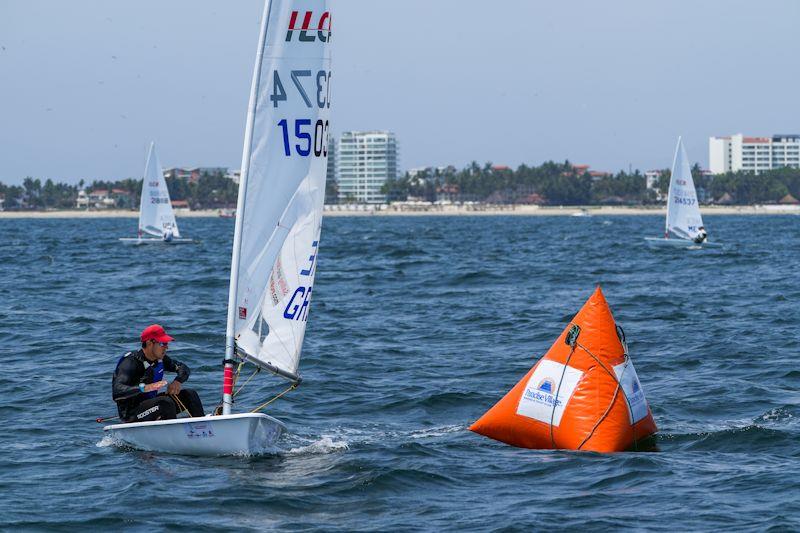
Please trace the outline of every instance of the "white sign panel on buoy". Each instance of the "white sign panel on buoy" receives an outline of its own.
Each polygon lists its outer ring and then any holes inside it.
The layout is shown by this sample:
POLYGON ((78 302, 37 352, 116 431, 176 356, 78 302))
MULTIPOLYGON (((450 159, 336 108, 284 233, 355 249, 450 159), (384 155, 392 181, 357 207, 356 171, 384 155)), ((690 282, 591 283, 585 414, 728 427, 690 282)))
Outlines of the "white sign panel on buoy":
POLYGON ((648 407, 644 393, 632 362, 629 361, 613 367, 618 380, 619 381, 628 400, 631 422, 633 424, 646 417, 648 413, 648 407))
POLYGON ((542 360, 537 366, 527 384, 518 405, 517 414, 550 424, 552 419, 553 426, 559 426, 561 418, 566 406, 583 374, 580 370, 549 360, 542 360))

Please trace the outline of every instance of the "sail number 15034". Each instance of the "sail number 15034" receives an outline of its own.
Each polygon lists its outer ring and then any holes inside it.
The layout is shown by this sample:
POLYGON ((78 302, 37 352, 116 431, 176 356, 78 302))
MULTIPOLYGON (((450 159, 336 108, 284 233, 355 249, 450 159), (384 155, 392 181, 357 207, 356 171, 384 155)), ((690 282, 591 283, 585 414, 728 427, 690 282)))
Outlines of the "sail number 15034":
POLYGON ((312 154, 316 157, 322 156, 327 157, 328 131, 329 122, 318 119, 312 128, 312 123, 310 119, 296 119, 292 122, 294 127, 290 128, 290 121, 283 119, 276 124, 282 131, 284 152, 287 157, 291 156, 293 152, 302 157, 306 157, 312 154), (293 135, 289 131, 293 129, 293 135), (292 135, 294 139, 290 140, 292 135))

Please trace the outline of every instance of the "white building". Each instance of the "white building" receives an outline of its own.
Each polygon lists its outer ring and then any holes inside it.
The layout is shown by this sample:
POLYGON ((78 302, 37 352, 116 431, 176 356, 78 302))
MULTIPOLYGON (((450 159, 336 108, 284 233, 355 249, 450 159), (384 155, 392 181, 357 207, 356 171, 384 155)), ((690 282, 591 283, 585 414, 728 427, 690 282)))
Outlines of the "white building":
POLYGON ((224 176, 228 179, 232 180, 235 184, 239 185, 241 177, 241 170, 236 170, 230 169, 232 170, 228 170, 227 174, 224 176))
POLYGON ((85 190, 81 189, 76 200, 76 208, 85 208, 106 209, 116 207, 116 202, 115 195, 124 194, 128 193, 119 189, 114 189, 111 191, 104 189, 96 189, 87 193, 85 190))
POLYGON ((644 173, 646 182, 646 188, 653 190, 658 190, 659 186, 659 183, 662 172, 661 170, 649 170, 644 173))
POLYGON ((334 193, 337 189, 338 185, 336 180, 338 179, 337 170, 338 167, 336 150, 337 146, 334 136, 331 134, 328 140, 326 178, 326 189, 325 204, 334 204, 338 203, 338 194, 334 193))
POLYGON ((327 163, 327 167, 326 180, 335 182, 337 178, 337 155, 336 151, 337 149, 337 145, 336 141, 333 136, 330 136, 328 144, 327 163))
POLYGON ((726 137, 709 137, 709 166, 712 174, 720 174, 728 172, 749 171, 757 174, 764 171, 783 167, 800 168, 800 135, 794 134, 777 134, 770 137, 745 137, 742 133, 726 137))
POLYGON ((386 202, 386 196, 380 192, 383 185, 388 179, 396 179, 398 174, 398 149, 395 134, 385 131, 373 131, 369 132, 343 132, 338 140, 335 152, 335 165, 338 187, 339 202, 382 203, 386 202))
POLYGON ((84 189, 80 189, 76 201, 76 208, 80 209, 82 208, 87 209, 90 205, 89 197, 84 189))

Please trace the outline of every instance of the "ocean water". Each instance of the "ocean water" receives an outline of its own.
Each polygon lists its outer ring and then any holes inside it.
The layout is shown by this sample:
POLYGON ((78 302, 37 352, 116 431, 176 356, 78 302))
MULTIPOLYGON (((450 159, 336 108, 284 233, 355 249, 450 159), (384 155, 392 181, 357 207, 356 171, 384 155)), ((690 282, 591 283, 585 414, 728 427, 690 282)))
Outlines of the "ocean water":
MULTIPOLYGON (((219 402, 232 222, 222 219, 181 219, 182 232, 201 241, 197 246, 125 247, 115 238, 134 234, 135 220, 0 220, 0 495, 0 529, 244 530, 342 531, 639 529, 648 530, 800 530, 800 360, 798 356, 800 219, 792 216, 716 216, 706 219, 713 239, 729 244, 722 250, 649 250, 641 237, 660 235, 662 217, 584 217, 329 218, 324 224, 314 296, 301 367, 303 385, 267 410, 290 426, 278 453, 256 457, 193 458, 123 449, 105 440, 95 418, 116 414, 110 398, 110 379, 117 357, 137 346, 137 333, 150 322, 161 322, 177 339, 169 353, 193 368, 188 385, 199 391, 208 410, 219 402), (506 393, 544 353, 598 284, 602 285, 617 321, 626 330, 632 357, 659 428, 658 452, 604 454, 516 449, 469 432, 465 428, 506 393)), ((285 386, 280 380, 259 375, 242 393, 238 408, 254 407, 285 386)))

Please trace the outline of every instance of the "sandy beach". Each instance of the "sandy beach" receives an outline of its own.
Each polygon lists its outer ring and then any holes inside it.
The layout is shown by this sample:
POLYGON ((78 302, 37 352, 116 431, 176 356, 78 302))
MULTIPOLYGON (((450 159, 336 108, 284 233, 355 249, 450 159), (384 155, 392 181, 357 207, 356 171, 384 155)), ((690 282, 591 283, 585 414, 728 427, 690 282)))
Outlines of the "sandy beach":
MULTIPOLYGON (((550 206, 546 207, 526 205, 508 206, 486 205, 455 205, 433 206, 428 205, 376 206, 347 206, 333 205, 325 207, 324 216, 334 217, 383 216, 496 216, 500 215, 517 216, 599 216, 644 215, 664 216, 667 210, 663 207, 587 206, 550 206)), ((0 218, 136 218, 140 215, 138 211, 114 209, 88 211, 70 210, 36 211, 0 211, 0 218)), ((749 205, 747 206, 705 206, 700 209, 703 215, 800 215, 800 205, 749 205)), ((219 217, 219 211, 214 208, 196 211, 176 210, 175 215, 179 218, 219 217)))
MULTIPOLYGON (((342 217, 365 216, 496 216, 500 215, 513 216, 602 216, 643 215, 664 216, 667 210, 663 207, 591 206, 543 206, 451 205, 436 206, 428 205, 353 206, 332 205, 325 207, 324 216, 342 217)), ((102 210, 0 211, 0 219, 37 218, 138 218, 138 210, 102 210)), ((800 215, 800 205, 756 205, 754 206, 705 206, 701 208, 702 215, 800 215)), ((176 217, 181 218, 220 217, 218 210, 176 210, 176 217)))
MULTIPOLYGON (((55 219, 74 218, 139 218, 139 210, 105 209, 107 210, 59 210, 37 211, 4 211, 0 212, 0 219, 29 218, 55 219)), ((175 210, 175 214, 177 218, 188 218, 219 217, 219 210, 199 210, 195 211, 183 210, 175 210)))
MULTIPOLYGON (((666 216, 666 207, 594 206, 546 206, 524 205, 510 206, 472 205, 416 206, 406 205, 392 206, 372 210, 367 206, 359 206, 346 209, 341 206, 326 206, 324 216, 496 216, 500 215, 517 216, 602 216, 643 215, 666 216)), ((755 206, 706 206, 701 208, 702 215, 755 215, 800 214, 800 205, 757 205, 755 206)))

